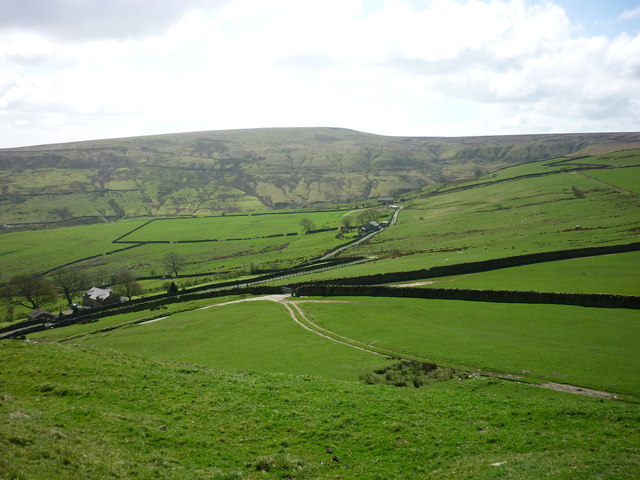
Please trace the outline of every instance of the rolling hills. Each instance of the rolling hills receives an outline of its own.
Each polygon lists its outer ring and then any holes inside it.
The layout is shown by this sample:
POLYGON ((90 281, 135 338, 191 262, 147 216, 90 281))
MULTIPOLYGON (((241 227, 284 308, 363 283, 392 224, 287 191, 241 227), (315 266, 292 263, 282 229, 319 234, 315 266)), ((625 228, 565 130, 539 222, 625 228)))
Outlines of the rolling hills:
MULTIPOLYGON (((0 151, 4 229, 0 230, 1 282, 20 272, 46 275, 68 268, 88 274, 95 284, 112 285, 115 272, 124 270, 141 279, 150 294, 101 311, 90 310, 26 333, 22 340, 0 341, 0 442, 6 454, 0 458, 0 478, 202 478, 225 479, 280 478, 636 478, 640 475, 638 349, 640 233, 639 134, 554 135, 452 139, 380 137, 339 129, 271 129, 251 131, 207 132, 36 147, 0 151), (634 304, 558 304, 548 299, 564 292, 635 300, 634 304), (434 287, 447 291, 467 287, 470 298, 401 298, 400 293, 434 291, 434 287), (394 213, 397 221, 363 241, 362 222, 389 220, 394 213), (171 279, 162 263, 168 252, 184 256, 183 269, 171 279), (258 297, 246 290, 230 292, 219 287, 254 283, 271 297, 258 297), (487 293, 532 294, 509 303, 487 293), (394 195, 397 206, 380 205, 379 195, 394 195), (401 375, 408 361, 420 371, 413 377, 401 375), (170 280, 178 284, 180 291, 165 295, 170 280), (323 255, 340 246, 347 248, 327 260, 323 255), (324 298, 311 291, 329 283, 324 298), (336 294, 342 281, 353 293, 336 294), (301 220, 310 220, 315 227, 305 231, 301 220)), ((64 309, 63 301, 46 308, 64 309)))
POLYGON ((640 133, 573 134, 446 138, 426 137, 387 137, 334 128, 285 128, 202 132, 92 141, 0 150, 0 223, 12 226, 70 225, 149 215, 196 215, 354 203, 381 196, 396 195, 429 185, 471 178, 507 166, 567 155, 579 156, 640 147, 640 133))

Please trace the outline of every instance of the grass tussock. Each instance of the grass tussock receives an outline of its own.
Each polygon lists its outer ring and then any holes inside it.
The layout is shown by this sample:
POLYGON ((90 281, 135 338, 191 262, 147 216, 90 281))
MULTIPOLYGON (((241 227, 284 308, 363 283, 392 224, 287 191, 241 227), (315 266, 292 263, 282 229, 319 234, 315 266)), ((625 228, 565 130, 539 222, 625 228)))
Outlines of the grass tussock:
POLYGON ((433 363, 410 360, 403 360, 399 362, 373 371, 360 376, 360 378, 365 384, 391 385, 399 387, 403 387, 412 386, 418 388, 432 383, 446 381, 454 379, 463 379, 470 378, 469 374, 465 372, 451 368, 439 366, 433 363))

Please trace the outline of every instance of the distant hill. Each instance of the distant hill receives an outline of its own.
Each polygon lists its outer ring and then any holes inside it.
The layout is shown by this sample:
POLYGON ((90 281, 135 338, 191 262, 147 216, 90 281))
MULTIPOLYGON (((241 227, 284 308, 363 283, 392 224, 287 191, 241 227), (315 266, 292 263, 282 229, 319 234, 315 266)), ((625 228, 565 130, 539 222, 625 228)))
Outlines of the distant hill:
POLYGON ((363 201, 380 196, 396 195, 431 184, 471 178, 502 167, 554 157, 601 153, 640 147, 640 133, 559 134, 479 137, 389 137, 333 128, 283 128, 185 133, 48 145, 0 150, 0 223, 7 224, 58 222, 64 224, 98 221, 145 215, 204 215, 213 213, 316 206, 363 201))

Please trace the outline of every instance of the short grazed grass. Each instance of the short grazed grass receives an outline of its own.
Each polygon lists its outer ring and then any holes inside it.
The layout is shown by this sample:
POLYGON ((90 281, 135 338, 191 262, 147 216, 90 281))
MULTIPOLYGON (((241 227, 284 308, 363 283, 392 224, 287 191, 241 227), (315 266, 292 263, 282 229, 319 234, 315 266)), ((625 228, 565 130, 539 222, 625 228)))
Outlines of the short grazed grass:
POLYGON ((89 316, 85 322, 59 328, 53 328, 27 335, 27 338, 50 342, 55 341, 65 341, 68 339, 91 334, 104 330, 135 323, 167 316, 184 311, 189 311, 206 306, 239 298, 226 296, 214 298, 181 302, 166 305, 159 308, 150 309, 134 312, 112 315, 93 320, 91 320, 89 316))
POLYGON ((143 224, 145 220, 127 220, 120 222, 42 230, 4 233, 0 236, 0 255, 4 267, 0 273, 5 278, 16 273, 41 273, 60 265, 93 255, 101 255, 114 250, 125 247, 127 245, 115 245, 111 243, 113 239, 143 224))
POLYGON ((640 194, 640 167, 633 167, 629 168, 606 169, 584 172, 589 176, 613 185, 621 189, 640 194))
POLYGON ((480 379, 440 383, 417 389, 376 386, 281 374, 239 374, 175 363, 164 363, 93 348, 12 342, 0 343, 0 469, 3 477, 27 480, 54 479, 186 479, 369 478, 373 479, 514 478, 528 479, 605 478, 634 479, 640 474, 638 446, 638 405, 583 397, 492 379, 480 379))
POLYGON ((439 300, 359 297, 331 297, 332 300, 348 300, 350 303, 301 303, 302 308, 310 319, 322 327, 336 333, 369 345, 405 354, 417 356, 440 365, 492 371, 520 375, 531 379, 574 384, 612 392, 640 396, 640 383, 637 374, 640 368, 640 361, 637 353, 640 348, 640 314, 637 310, 592 308, 556 305, 509 304, 439 300))
POLYGON ((305 277, 301 281, 420 269, 434 266, 485 260, 529 253, 637 242, 640 225, 640 200, 635 196, 618 191, 595 180, 576 173, 561 173, 551 176, 532 178, 411 200, 400 213, 397 225, 383 232, 367 243, 350 250, 350 254, 379 257, 378 261, 305 277))
POLYGON ((339 227, 341 218, 348 211, 340 211, 320 212, 310 211, 301 213, 275 214, 234 215, 197 218, 169 219, 159 219, 126 236, 121 240, 134 242, 151 241, 175 241, 222 240, 245 238, 253 238, 290 233, 304 234, 300 221, 306 218, 314 223, 314 228, 332 228, 339 227))
POLYGON ((623 295, 640 295, 640 282, 638 282, 638 273, 640 269, 640 251, 618 254, 562 260, 531 265, 501 269, 479 273, 427 279, 424 287, 477 289, 478 290, 510 290, 579 293, 593 293, 623 295))
POLYGON ((305 330, 294 322, 284 307, 273 302, 265 300, 233 304, 206 309, 177 313, 164 320, 76 338, 70 342, 106 347, 128 353, 135 353, 159 360, 170 360, 233 370, 293 373, 356 381, 359 376, 381 366, 387 365, 389 361, 381 357, 332 342, 305 330))

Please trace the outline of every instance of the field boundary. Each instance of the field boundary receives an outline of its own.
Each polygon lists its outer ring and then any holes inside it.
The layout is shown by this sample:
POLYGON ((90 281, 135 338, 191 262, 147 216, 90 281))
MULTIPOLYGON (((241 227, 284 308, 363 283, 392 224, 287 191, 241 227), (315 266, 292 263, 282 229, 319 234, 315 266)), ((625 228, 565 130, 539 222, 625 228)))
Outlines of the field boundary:
POLYGON ((454 300, 500 303, 521 303, 570 305, 587 307, 640 309, 640 296, 630 296, 603 294, 560 293, 550 292, 490 290, 450 289, 431 288, 427 289, 409 287, 334 285, 304 285, 293 290, 296 297, 311 296, 356 296, 395 297, 429 299, 454 300))
MULTIPOLYGON (((562 168, 557 170, 519 175, 512 177, 496 180, 492 180, 471 184, 456 186, 452 186, 451 182, 442 185, 433 191, 420 196, 420 198, 426 198, 432 196, 457 192, 472 189, 478 187, 490 186, 506 182, 514 181, 531 178, 535 178, 558 174, 573 172, 577 172, 581 173, 582 170, 603 170, 636 167, 640 165, 624 165, 618 166, 603 164, 571 163, 582 158, 594 158, 594 156, 582 156, 574 158, 564 158, 548 164, 548 166, 562 168)), ((492 173, 516 166, 525 165, 526 163, 512 165, 495 170, 492 173)), ((554 157, 530 163, 546 162, 558 157, 554 157)))
MULTIPOLYGON (((541 252, 479 261, 437 266, 425 269, 383 273, 353 277, 313 281, 314 285, 374 285, 394 283, 441 277, 483 272, 507 268, 561 260, 621 253, 640 251, 640 241, 628 244, 609 245, 598 247, 587 247, 576 249, 541 252)), ((309 284, 309 282, 303 284, 291 285, 291 288, 309 284)))

